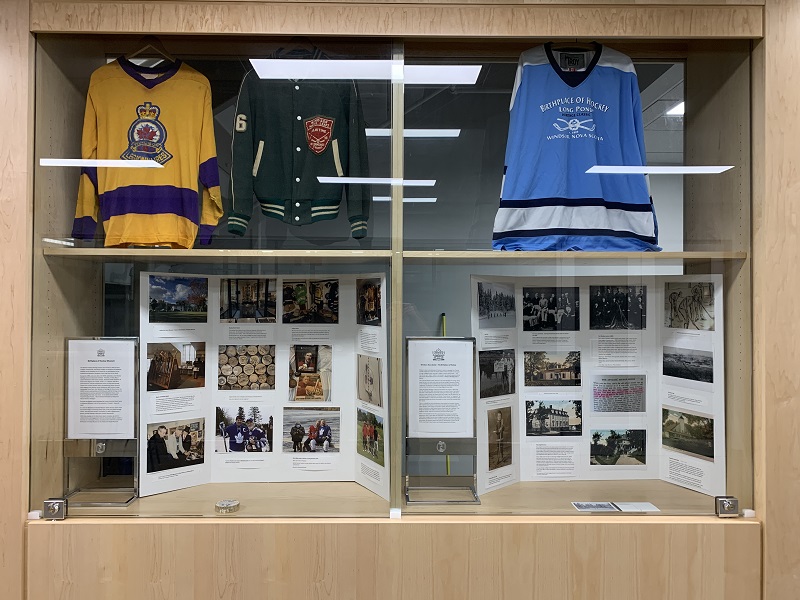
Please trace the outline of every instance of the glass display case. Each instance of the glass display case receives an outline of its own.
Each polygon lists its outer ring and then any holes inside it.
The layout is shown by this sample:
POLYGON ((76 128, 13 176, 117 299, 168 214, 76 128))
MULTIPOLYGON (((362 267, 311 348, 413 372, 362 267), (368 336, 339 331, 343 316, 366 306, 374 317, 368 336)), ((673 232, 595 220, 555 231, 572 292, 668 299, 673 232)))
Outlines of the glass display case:
POLYGON ((390 513, 579 514, 606 511, 687 515, 714 514, 713 495, 735 495, 745 507, 752 505, 750 198, 750 48, 747 42, 636 41, 546 44, 547 40, 215 38, 39 35, 37 42, 36 153, 31 462, 31 510, 50 497, 68 497, 70 516, 214 516, 222 500, 236 500, 236 516, 387 517, 390 513), (412 338, 473 340, 474 352, 443 371, 411 369, 405 349, 412 338), (132 340, 134 351, 113 365, 112 341, 132 340), (428 411, 426 444, 417 443, 421 408, 428 411), (66 340, 87 342, 82 354, 66 340), (585 173, 598 165, 616 173, 585 173))

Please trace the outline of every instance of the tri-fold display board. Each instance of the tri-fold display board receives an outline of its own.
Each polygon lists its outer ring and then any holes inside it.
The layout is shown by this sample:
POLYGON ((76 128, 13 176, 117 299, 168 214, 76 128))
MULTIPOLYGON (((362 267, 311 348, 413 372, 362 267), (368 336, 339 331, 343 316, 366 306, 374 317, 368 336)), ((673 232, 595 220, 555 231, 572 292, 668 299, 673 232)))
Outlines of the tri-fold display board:
POLYGON ((140 495, 145 496, 212 482, 290 482, 355 481, 388 500, 389 431, 387 397, 387 349, 384 275, 279 276, 211 276, 148 272, 141 274, 140 335, 140 495))
POLYGON ((479 367, 475 378, 479 393, 477 421, 479 494, 519 481, 659 479, 710 495, 725 494, 725 410, 722 276, 716 275, 652 277, 472 278, 472 329, 478 343, 479 367))

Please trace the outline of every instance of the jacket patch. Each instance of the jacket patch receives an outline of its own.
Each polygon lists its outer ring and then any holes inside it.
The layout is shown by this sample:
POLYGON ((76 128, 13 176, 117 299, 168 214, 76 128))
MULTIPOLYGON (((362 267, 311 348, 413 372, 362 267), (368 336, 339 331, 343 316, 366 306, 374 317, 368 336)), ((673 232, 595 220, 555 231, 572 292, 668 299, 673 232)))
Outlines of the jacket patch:
POLYGON ((120 158, 126 160, 153 160, 162 165, 169 161, 174 156, 166 150, 165 143, 167 136, 166 129, 159 119, 160 113, 160 107, 149 102, 145 102, 137 107, 136 111, 138 119, 134 120, 128 131, 128 148, 121 154, 120 158))
POLYGON ((323 116, 317 116, 304 120, 307 142, 310 150, 318 155, 322 154, 326 149, 330 142, 334 125, 334 119, 323 116))

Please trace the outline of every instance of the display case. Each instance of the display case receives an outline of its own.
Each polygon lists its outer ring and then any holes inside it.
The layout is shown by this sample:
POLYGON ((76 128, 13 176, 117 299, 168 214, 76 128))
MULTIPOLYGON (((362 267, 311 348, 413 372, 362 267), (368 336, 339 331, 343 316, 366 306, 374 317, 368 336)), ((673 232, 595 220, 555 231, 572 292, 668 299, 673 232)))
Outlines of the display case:
MULTIPOLYGON (((585 62, 574 69, 619 94, 620 83, 603 84, 603 70, 624 74, 633 136, 623 141, 619 161, 595 157, 599 166, 628 167, 631 146, 650 168, 647 204, 652 195, 658 242, 627 248, 600 235, 592 247, 493 250, 499 204, 510 164, 551 152, 535 132, 510 131, 511 98, 539 114, 557 111, 545 137, 595 144, 620 133, 591 114, 621 111, 598 93, 568 96, 557 90, 540 102, 520 91, 523 69, 536 63, 529 53, 549 39, 402 39, 255 37, 87 36, 44 34, 37 37, 30 509, 53 497, 68 497, 70 516, 214 516, 219 500, 238 500, 237 517, 387 517, 392 514, 583 515, 602 510, 688 515, 714 515, 714 496, 733 495, 744 509, 753 505, 751 228, 750 41, 606 40, 574 42, 549 51, 585 62), (127 437, 73 436, 66 426, 89 400, 67 378, 79 358, 67 350, 67 340, 132 338, 137 340, 136 412, 127 437), (418 449, 408 418, 419 407, 420 387, 447 395, 446 377, 471 384, 472 430, 441 430, 441 438, 472 440, 468 450, 418 449), (163 208, 133 207, 148 191, 137 190, 111 207, 115 191, 145 183, 185 190, 180 210, 192 205, 196 241, 136 237, 139 216, 163 215, 163 208), (463 370, 422 381, 405 358, 408 340, 474 337, 476 350, 463 370), (153 168, 50 166, 41 159, 129 159, 153 158, 153 168), (200 112, 167 116, 165 101, 180 107, 200 93, 200 112), (407 493, 422 488, 452 488, 474 490, 470 502, 453 501, 449 489, 407 493), (727 167, 717 174, 668 172, 685 166, 727 167), (134 80, 142 91, 123 115, 116 107, 132 103, 123 90, 134 80), (192 184, 163 181, 179 162, 192 184), (332 428, 317 445, 318 421, 332 428), (107 128, 126 138, 109 143, 107 128), (209 245, 203 235, 220 220, 209 245)), ((579 159, 564 156, 562 165, 574 180, 602 177, 609 190, 637 174, 586 175, 579 159)), ((433 440, 449 418, 438 412, 429 423, 433 440)), ((609 198, 585 207, 619 212, 609 198)), ((539 169, 552 179, 564 176, 552 163, 539 169)))

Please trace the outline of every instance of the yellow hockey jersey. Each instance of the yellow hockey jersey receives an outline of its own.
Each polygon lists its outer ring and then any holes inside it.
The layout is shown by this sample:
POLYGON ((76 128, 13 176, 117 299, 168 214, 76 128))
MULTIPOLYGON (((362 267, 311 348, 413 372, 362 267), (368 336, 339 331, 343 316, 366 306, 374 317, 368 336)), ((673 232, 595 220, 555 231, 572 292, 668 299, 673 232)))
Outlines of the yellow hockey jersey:
POLYGON ((198 236, 202 244, 207 244, 222 214, 212 112, 210 84, 205 76, 180 61, 150 68, 135 65, 123 57, 96 70, 92 75, 87 98, 82 141, 82 158, 89 159, 155 160, 163 167, 153 169, 89 167, 82 168, 76 212, 72 235, 79 239, 94 239, 97 220, 102 219, 105 232, 105 246, 150 245, 168 245, 174 248, 191 248, 198 236), (202 186, 202 201, 198 195, 199 182, 202 186))

